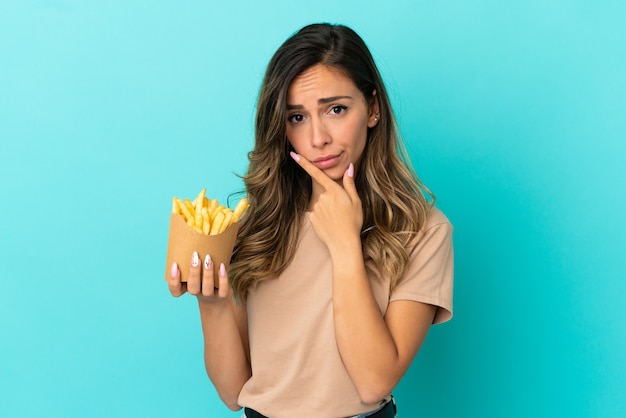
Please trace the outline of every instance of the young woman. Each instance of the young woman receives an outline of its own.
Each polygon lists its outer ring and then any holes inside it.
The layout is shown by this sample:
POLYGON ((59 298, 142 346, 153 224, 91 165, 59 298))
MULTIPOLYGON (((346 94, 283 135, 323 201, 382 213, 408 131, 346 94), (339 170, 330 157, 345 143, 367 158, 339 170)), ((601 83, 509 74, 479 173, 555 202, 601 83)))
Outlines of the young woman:
POLYGON ((234 411, 244 407, 244 417, 292 418, 297 417, 396 417, 391 393, 414 359, 431 325, 448 320, 452 314, 453 256, 451 223, 433 206, 430 194, 413 172, 400 139, 385 87, 367 46, 353 30, 340 25, 316 24, 302 28, 279 48, 268 65, 258 101, 255 146, 249 154, 249 169, 244 178, 250 209, 240 226, 238 239, 228 273, 223 265, 214 267, 209 254, 193 254, 189 282, 181 284, 178 266, 174 263, 169 288, 174 297, 187 293, 197 296, 204 335, 206 369, 222 400, 234 411), (214 289, 212 269, 219 269, 219 290, 214 289))

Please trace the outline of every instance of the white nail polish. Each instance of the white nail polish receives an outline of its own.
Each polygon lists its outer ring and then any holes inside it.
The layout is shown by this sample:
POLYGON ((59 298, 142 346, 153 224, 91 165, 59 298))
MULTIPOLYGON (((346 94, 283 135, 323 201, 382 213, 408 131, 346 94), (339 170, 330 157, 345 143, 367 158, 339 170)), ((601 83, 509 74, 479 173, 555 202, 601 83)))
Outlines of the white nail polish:
POLYGON ((209 254, 208 253, 205 257, 204 264, 204 268, 208 270, 209 269, 212 267, 212 262, 211 258, 209 254))
POLYGON ((200 262, 198 253, 195 251, 194 250, 192 257, 192 265, 193 267, 197 267, 198 266, 200 262))

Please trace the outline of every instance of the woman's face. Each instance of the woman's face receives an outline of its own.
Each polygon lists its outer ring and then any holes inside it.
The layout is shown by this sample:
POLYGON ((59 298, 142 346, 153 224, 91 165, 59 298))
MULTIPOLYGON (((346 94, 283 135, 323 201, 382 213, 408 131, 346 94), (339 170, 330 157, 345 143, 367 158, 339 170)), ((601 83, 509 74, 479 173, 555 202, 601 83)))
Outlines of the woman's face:
POLYGON ((318 64, 305 71, 293 80, 288 90, 286 132, 288 140, 296 152, 310 161, 334 180, 341 181, 343 175, 350 163, 358 164, 366 144, 368 127, 373 127, 377 124, 378 112, 377 100, 373 100, 371 106, 350 78, 334 68, 318 64))

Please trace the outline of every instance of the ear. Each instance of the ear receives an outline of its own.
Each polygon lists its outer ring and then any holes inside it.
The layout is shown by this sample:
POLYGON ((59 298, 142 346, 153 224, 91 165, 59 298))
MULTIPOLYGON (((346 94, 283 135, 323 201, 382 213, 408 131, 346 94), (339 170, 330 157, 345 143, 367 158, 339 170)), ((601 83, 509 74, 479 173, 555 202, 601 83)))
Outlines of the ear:
POLYGON ((375 127, 377 125, 380 118, 379 104, 376 90, 374 90, 370 99, 369 104, 369 108, 368 127, 371 128, 375 127))

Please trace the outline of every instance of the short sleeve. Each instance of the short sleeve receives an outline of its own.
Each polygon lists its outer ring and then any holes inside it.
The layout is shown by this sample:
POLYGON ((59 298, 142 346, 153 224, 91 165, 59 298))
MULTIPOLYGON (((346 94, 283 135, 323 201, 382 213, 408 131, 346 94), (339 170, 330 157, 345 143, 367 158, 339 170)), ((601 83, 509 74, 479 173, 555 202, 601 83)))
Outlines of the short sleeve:
POLYGON ((452 316, 454 261, 454 256, 452 239, 453 227, 444 214, 437 209, 433 208, 422 233, 417 238, 416 243, 409 255, 410 259, 408 268, 397 284, 390 296, 390 302, 401 300, 407 300, 421 302, 437 306, 437 310, 433 322, 435 324, 448 321, 452 316))

